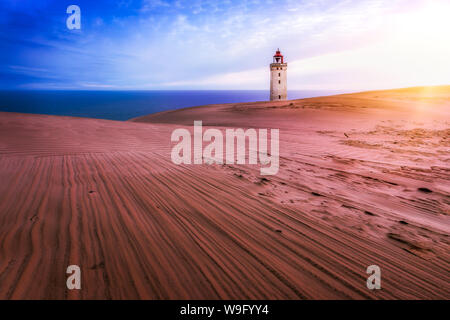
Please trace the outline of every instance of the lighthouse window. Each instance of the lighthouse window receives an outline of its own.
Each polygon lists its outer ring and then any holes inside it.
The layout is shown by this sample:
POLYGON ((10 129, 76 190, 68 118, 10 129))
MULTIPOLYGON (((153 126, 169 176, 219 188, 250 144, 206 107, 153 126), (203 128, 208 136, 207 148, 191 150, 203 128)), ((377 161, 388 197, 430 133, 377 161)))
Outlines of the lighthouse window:
POLYGON ((281 73, 278 74, 280 78, 281 74, 281 73))
POLYGON ((281 83, 280 79, 279 81, 279 85, 281 83))
POLYGON ((279 99, 281 99, 281 95, 279 95, 279 99))

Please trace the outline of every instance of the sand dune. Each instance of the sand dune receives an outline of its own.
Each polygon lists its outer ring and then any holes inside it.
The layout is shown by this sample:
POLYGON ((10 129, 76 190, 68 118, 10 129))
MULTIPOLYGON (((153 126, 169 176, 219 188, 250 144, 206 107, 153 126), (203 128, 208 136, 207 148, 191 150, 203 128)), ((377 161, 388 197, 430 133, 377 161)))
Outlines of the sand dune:
POLYGON ((205 106, 154 114, 126 122, 24 114, 0 113, 0 297, 4 299, 423 299, 450 299, 450 86, 369 92, 280 102, 266 102, 205 106), (280 169, 278 175, 262 177, 256 165, 174 165, 170 157, 172 129, 192 125, 194 120, 202 120, 204 126, 244 128, 280 128, 280 169), (371 291, 366 288, 366 267, 373 264, 380 266, 382 273, 382 290, 371 291), (66 267, 72 264, 80 265, 82 272, 82 290, 66 289, 66 267))

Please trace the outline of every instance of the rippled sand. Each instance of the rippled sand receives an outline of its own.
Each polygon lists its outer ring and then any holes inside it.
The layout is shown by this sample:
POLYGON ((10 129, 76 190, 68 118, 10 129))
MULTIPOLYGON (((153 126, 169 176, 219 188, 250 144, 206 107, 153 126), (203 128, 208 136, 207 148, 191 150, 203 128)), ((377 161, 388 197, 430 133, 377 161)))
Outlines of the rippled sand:
POLYGON ((146 116, 126 122, 0 112, 0 299, 357 299, 450 299, 450 90, 448 86, 371 92, 288 101, 218 105, 192 108, 146 116), (175 128, 192 125, 194 120, 202 120, 204 126, 243 128, 280 128, 280 169, 278 175, 261 177, 256 165, 175 165, 170 160, 170 134, 175 128), (71 291, 66 288, 66 267, 72 264, 80 265, 82 274, 82 289, 71 291), (366 267, 373 264, 380 266, 382 274, 382 290, 369 291, 366 286, 366 267))

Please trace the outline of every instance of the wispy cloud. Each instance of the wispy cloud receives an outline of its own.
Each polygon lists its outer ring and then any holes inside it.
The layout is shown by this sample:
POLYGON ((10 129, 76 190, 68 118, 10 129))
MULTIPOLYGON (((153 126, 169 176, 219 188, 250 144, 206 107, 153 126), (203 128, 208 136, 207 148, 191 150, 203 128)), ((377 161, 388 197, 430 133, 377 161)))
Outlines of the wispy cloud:
POLYGON ((29 74, 35 74, 47 72, 49 70, 42 68, 29 67, 23 66, 12 65, 8 67, 15 72, 29 74))
POLYGON ((142 7, 141 5, 140 11, 143 13, 149 12, 156 8, 161 7, 170 7, 170 5, 168 2, 161 0, 143 0, 142 3, 142 7))
MULTIPOLYGON (((83 29, 73 33, 65 28, 65 12, 59 12, 56 0, 42 4, 34 3, 35 12, 51 12, 44 20, 32 19, 29 27, 12 23, 28 13, 27 7, 8 0, 0 6, 0 36, 5 47, 0 54, 2 64, 9 66, 19 66, 18 70, 10 67, 8 72, 32 76, 33 84, 40 73, 44 84, 47 74, 67 85, 83 88, 87 84, 106 84, 112 88, 212 88, 249 89, 268 88, 267 69, 274 50, 280 46, 289 64, 288 77, 290 88, 313 87, 326 90, 330 86, 367 87, 380 86, 388 80, 394 85, 409 84, 412 78, 416 81, 450 81, 444 67, 439 68, 433 61, 444 61, 449 54, 445 31, 450 29, 449 19, 439 16, 448 12, 448 3, 438 0, 431 2, 424 0, 405 1, 369 0, 365 1, 347 0, 338 1, 332 0, 309 1, 287 0, 270 1, 258 0, 237 1, 167 0, 120 1, 113 5, 109 2, 80 0, 82 11, 83 29), (408 67, 417 71, 414 77, 408 71, 408 67), (404 75, 393 74, 394 70, 404 75)), ((8 83, 4 76, 0 83, 4 87, 23 84, 19 78, 8 83)))

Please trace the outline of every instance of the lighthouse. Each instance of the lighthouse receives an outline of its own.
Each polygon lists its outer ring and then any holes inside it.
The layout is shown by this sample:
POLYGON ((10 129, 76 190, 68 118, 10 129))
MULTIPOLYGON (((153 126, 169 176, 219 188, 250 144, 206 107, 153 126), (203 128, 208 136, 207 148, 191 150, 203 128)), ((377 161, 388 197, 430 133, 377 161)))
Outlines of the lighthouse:
POLYGON ((279 49, 278 49, 273 57, 273 61, 270 65, 270 101, 278 101, 287 99, 287 63, 284 62, 284 58, 279 49))

